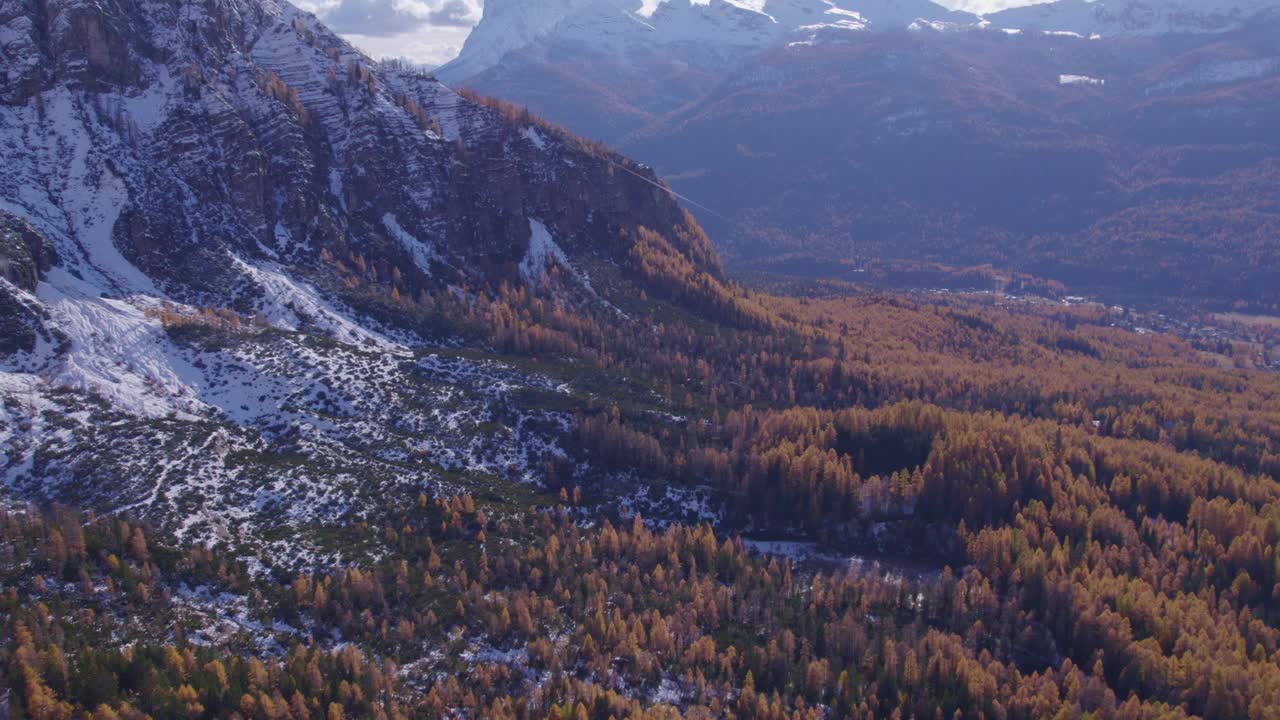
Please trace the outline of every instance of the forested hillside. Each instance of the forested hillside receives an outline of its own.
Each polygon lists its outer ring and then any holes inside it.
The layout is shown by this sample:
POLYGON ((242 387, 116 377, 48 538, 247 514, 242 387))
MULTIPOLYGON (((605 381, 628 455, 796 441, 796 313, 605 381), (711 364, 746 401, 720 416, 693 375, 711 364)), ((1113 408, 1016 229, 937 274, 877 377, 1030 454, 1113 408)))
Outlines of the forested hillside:
POLYGON ((1145 718, 1275 719, 1280 705, 1280 383, 1277 327, 1243 314, 1212 319, 1227 335, 1161 334, 1121 308, 989 294, 878 294, 834 283, 786 284, 765 293, 732 280, 703 230, 648 169, 501 102, 453 92, 426 75, 366 58, 298 9, 269 0, 174 5, 164 0, 0 1, 3 57, 15 67, 0 84, 0 598, 0 718, 237 718, 1145 718))
POLYGON ((326 526, 343 544, 370 550, 364 562, 256 570, 219 548, 179 547, 149 524, 62 508, 11 510, 4 520, 3 561, 15 707, 33 717, 233 716, 246 717, 715 717, 1050 716, 1268 718, 1278 705, 1280 458, 1276 375, 1213 368, 1205 355, 1174 339, 1113 330, 1105 312, 864 296, 794 299, 748 294, 691 271, 641 243, 636 251, 670 297, 627 309, 634 322, 619 324, 613 311, 566 315, 522 291, 503 292, 483 305, 441 311, 487 334, 490 358, 591 384, 588 393, 526 396, 523 403, 567 403, 574 416, 564 458, 550 457, 543 486, 474 477, 467 492, 386 496, 376 510, 326 526), (816 542, 814 556, 801 561, 756 554, 741 535, 816 542), (835 559, 863 553, 924 571, 864 572, 835 559), (696 492, 711 514, 688 525, 691 507, 653 502, 653 497, 696 492), (654 526, 628 510, 652 507, 654 526))

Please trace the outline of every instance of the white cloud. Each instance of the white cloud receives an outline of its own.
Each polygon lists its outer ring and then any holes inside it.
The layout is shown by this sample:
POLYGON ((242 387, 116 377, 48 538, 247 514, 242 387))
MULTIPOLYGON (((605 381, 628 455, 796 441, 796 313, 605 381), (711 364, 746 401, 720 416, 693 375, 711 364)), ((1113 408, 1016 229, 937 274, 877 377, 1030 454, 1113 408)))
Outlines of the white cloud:
POLYGON ((483 0, 296 0, 299 7, 314 13, 333 30, 373 57, 405 58, 421 64, 434 66, 448 61, 457 55, 471 30, 481 17, 483 0))
POLYGON ((411 31, 396 34, 368 35, 357 33, 343 33, 343 37, 370 56, 377 58, 403 58, 428 67, 435 67, 454 59, 459 53, 472 28, 449 25, 427 25, 411 31))

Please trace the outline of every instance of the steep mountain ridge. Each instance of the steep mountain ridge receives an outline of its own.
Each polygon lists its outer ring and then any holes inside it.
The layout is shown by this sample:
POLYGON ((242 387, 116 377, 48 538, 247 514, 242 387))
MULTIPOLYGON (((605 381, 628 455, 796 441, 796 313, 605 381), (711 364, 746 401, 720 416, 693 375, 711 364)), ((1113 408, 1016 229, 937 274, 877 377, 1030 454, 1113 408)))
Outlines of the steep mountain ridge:
MULTIPOLYGON (((580 202, 580 207, 558 210, 581 220, 586 203, 603 218, 644 204, 660 208, 662 193, 639 183, 599 183, 611 166, 599 158, 591 169, 602 192, 590 196, 550 189, 559 174, 572 183, 574 155, 581 147, 533 124, 466 101, 439 84, 391 66, 375 66, 299 12, 285 5, 229 5, 206 18, 179 17, 196 11, 146 3, 116 9, 117 14, 148 13, 144 27, 179 29, 131 40, 114 31, 93 5, 49 9, 64 29, 12 59, 17 67, 40 67, 44 93, 31 93, 29 79, 9 82, 10 128, 19 133, 43 118, 51 131, 7 151, 6 193, 33 215, 59 205, 55 184, 66 179, 39 176, 66 158, 82 177, 101 174, 103 189, 125 195, 119 224, 111 218, 70 217, 41 219, 46 231, 115 233, 123 255, 146 271, 171 272, 175 258, 225 249, 288 259, 318 253, 320 244, 350 241, 356 222, 379 226, 386 215, 445 260, 453 253, 520 257, 529 234, 525 214, 542 214, 553 228, 552 204, 580 202), (486 163, 500 150, 509 169, 476 185, 470 175, 487 173, 486 163), (77 84, 93 91, 91 104, 61 86, 77 84), (184 245, 182 254, 154 243, 160 234, 184 245), (49 189, 39 200, 17 192, 21 186, 49 189), (108 158, 119 170, 79 166, 108 158), (628 199, 626 184, 643 187, 643 197, 628 199), (211 160, 221 175, 206 178, 205 160, 211 160), (82 52, 68 51, 80 37, 90 38, 82 52), (452 183, 470 183, 472 192, 453 192, 452 183), (469 144, 482 151, 459 162, 469 144), (179 212, 153 213, 153 206, 179 212)), ((407 262, 404 270, 428 275, 437 268, 407 262)), ((575 239, 567 228, 561 240, 570 246, 575 239)))
POLYGON ((159 517, 192 537, 239 537, 232 525, 257 538, 266 525, 303 522, 352 511, 392 487, 424 487, 462 470, 535 477, 564 427, 554 414, 525 412, 509 402, 516 391, 563 392, 562 382, 451 355, 458 328, 434 321, 440 304, 465 304, 515 287, 565 309, 620 314, 610 300, 645 289, 640 275, 625 283, 592 283, 589 267, 621 277, 633 262, 633 241, 640 227, 664 237, 665 250, 712 277, 720 273, 705 238, 650 171, 511 108, 461 96, 428 76, 364 58, 305 13, 274 0, 222 0, 208 4, 144 0, 31 2, 7 0, 0 10, 7 72, 0 90, 0 309, 6 342, 0 349, 0 471, 8 485, 27 497, 74 498, 159 517), (276 515, 246 511, 283 503, 293 509, 276 515), (382 471, 390 485, 366 480, 382 471))

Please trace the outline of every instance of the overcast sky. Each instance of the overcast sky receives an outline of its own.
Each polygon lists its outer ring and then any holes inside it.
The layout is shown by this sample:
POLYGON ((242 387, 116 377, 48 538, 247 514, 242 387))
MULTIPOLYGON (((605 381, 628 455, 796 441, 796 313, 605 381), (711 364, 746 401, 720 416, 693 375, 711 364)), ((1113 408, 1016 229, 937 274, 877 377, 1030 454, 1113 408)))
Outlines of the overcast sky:
MULTIPOLYGON (((482 14, 483 0, 295 0, 297 5, 316 14, 335 31, 372 56, 406 58, 425 65, 434 66, 448 61, 457 55, 472 27, 479 21, 482 14)), ((1045 1, 1041 0, 936 0, 945 6, 977 12, 987 12, 1045 1)))

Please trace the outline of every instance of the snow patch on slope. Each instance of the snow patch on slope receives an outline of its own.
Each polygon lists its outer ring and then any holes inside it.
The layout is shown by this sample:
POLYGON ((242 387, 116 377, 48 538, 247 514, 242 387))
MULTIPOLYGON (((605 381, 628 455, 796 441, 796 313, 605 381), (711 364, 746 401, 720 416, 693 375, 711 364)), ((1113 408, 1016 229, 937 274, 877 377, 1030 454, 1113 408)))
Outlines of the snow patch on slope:
POLYGON ((530 126, 523 129, 521 134, 539 150, 544 150, 546 147, 546 140, 538 130, 534 126, 530 126))
POLYGON ((25 393, 34 399, 47 388, 68 389, 93 395, 130 414, 148 418, 171 417, 193 420, 209 409, 194 390, 201 374, 177 354, 158 318, 146 311, 160 306, 155 299, 139 295, 124 299, 102 297, 94 287, 56 267, 38 287, 35 298, 49 314, 50 324, 63 334, 66 344, 55 349, 42 337, 32 353, 11 358, 0 367, 0 396, 17 397, 25 393))
POLYGON ((1063 74, 1059 76, 1059 84, 1065 86, 1102 86, 1106 84, 1106 80, 1089 76, 1072 74, 1063 74))
POLYGON ((432 262, 444 262, 431 243, 422 241, 405 230, 399 223, 394 214, 387 213, 382 218, 383 224, 392 237, 412 256, 417 267, 428 276, 432 276, 432 262))
POLYGON ((41 132, 27 134, 0 151, 0 158, 6 169, 0 188, 4 193, 0 207, 26 220, 57 242, 60 257, 84 260, 79 270, 97 275, 104 287, 123 295, 134 293, 159 294, 151 280, 125 259, 113 243, 113 234, 117 219, 130 202, 130 195, 123 181, 104 162, 99 144, 93 135, 87 109, 64 87, 42 94, 43 117, 34 104, 4 110, 0 125, 18 128, 40 127, 41 132))
POLYGON ((570 268, 569 260, 559 245, 555 242, 545 224, 530 217, 529 224, 531 235, 527 252, 519 265, 519 270, 523 278, 531 285, 536 285, 544 279, 550 263, 555 263, 565 268, 570 268))
POLYGON ((236 267, 264 292, 256 307, 273 325, 291 330, 298 330, 305 327, 317 328, 339 341, 351 345, 375 347, 390 352, 406 352, 404 346, 351 320, 321 296, 315 288, 291 278, 281 268, 271 265, 252 265, 239 258, 233 258, 236 267))

